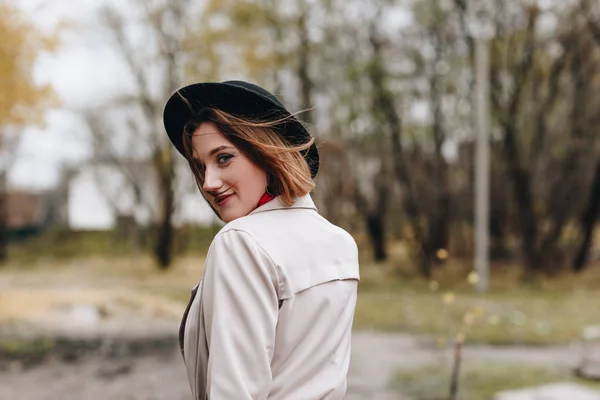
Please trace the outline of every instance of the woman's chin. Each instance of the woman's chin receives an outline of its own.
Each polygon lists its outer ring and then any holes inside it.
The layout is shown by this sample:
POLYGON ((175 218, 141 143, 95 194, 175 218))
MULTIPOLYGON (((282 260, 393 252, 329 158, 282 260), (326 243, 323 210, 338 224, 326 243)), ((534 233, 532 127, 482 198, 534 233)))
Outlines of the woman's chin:
MULTIPOLYGON (((256 207, 249 206, 240 199, 237 194, 235 194, 227 199, 223 204, 217 205, 213 208, 218 211, 218 216, 224 223, 228 223, 245 216, 251 213, 256 207)), ((257 205, 259 200, 256 200, 257 205)))
POLYGON ((226 213, 226 212, 221 214, 221 220, 226 224, 235 220, 242 217, 248 214, 238 214, 226 213))
POLYGON ((232 207, 232 208, 228 209, 220 210, 220 218, 224 223, 228 223, 245 216, 249 214, 252 210, 245 212, 245 210, 236 209, 232 207))
POLYGON ((245 215, 248 213, 245 213, 237 207, 234 201, 236 199, 228 199, 227 203, 223 205, 218 208, 221 220, 226 223, 228 223, 245 215))

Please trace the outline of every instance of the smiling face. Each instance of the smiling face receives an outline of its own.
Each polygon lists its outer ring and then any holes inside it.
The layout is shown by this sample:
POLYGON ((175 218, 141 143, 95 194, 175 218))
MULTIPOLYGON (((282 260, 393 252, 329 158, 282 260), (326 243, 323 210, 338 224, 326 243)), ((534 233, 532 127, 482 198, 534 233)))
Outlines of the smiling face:
POLYGON ((253 163, 228 140, 218 129, 213 122, 203 122, 193 133, 191 140, 195 160, 199 165, 204 174, 201 189, 202 193, 212 206, 219 214, 220 218, 226 223, 249 214, 257 205, 261 197, 265 193, 267 182, 267 176, 265 171, 253 163))

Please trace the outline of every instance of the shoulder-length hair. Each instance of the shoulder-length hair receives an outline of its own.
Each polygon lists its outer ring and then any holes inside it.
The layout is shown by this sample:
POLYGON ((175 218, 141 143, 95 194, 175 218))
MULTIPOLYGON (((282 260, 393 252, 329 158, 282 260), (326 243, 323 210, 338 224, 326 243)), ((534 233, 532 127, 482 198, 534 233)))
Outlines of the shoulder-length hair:
POLYGON ((280 196, 281 203, 286 206, 292 205, 295 198, 303 196, 311 192, 315 188, 315 183, 311 176, 310 169, 301 152, 308 150, 314 141, 312 137, 309 142, 299 145, 292 145, 277 132, 276 127, 287 120, 258 121, 236 116, 215 108, 205 108, 184 125, 183 140, 185 154, 198 186, 202 192, 204 177, 204 168, 195 161, 192 143, 192 136, 202 123, 209 122, 214 123, 220 132, 248 159, 267 173, 268 190, 271 195, 280 196))

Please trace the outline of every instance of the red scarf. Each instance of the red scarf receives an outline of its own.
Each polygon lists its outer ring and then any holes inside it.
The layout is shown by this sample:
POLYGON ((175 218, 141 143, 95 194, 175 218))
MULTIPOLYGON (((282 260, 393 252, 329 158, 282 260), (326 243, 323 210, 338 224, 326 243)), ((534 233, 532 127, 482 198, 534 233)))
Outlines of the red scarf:
POLYGON ((269 195, 271 194, 265 192, 260 199, 257 206, 255 207, 257 208, 267 203, 275 198, 275 196, 269 195))

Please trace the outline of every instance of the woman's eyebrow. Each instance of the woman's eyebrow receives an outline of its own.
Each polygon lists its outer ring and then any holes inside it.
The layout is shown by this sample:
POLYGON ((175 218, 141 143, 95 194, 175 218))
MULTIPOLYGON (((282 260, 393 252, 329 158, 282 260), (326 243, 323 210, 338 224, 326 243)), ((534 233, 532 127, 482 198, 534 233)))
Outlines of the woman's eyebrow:
POLYGON ((233 150, 233 146, 223 145, 216 148, 215 148, 209 152, 209 156, 211 156, 220 151, 225 149, 232 148, 233 150))
MULTIPOLYGON (((234 147, 233 146, 225 145, 221 145, 211 150, 208 155, 209 157, 212 156, 220 151, 224 150, 225 149, 234 149, 234 147)), ((203 163, 200 157, 194 157, 194 159, 198 162, 203 163)))

